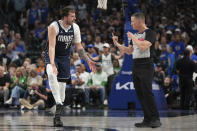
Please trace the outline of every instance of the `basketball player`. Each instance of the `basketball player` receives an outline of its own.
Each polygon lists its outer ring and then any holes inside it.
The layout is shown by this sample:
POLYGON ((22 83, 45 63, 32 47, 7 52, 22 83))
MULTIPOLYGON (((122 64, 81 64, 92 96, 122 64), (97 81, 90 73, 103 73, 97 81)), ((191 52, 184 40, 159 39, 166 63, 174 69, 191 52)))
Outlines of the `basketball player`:
POLYGON ((138 30, 138 32, 134 34, 130 32, 127 33, 129 40, 133 40, 130 42, 134 45, 129 45, 128 47, 121 45, 118 42, 118 37, 113 35, 112 39, 113 39, 114 44, 121 50, 126 53, 129 54, 133 53, 133 77, 134 87, 136 91, 137 96, 141 104, 144 114, 144 120, 140 123, 136 123, 135 126, 138 127, 150 127, 154 128, 162 126, 161 125, 159 115, 154 97, 154 95, 152 92, 152 82, 154 70, 153 65, 153 59, 152 61, 153 56, 154 44, 156 39, 156 35, 155 32, 148 28, 145 24, 145 16, 141 13, 136 13, 131 16, 131 22, 133 29, 138 30))
POLYGON ((52 93, 56 102, 56 110, 54 120, 54 126, 59 127, 63 126, 63 123, 60 118, 61 113, 63 109, 63 104, 65 97, 65 92, 66 84, 70 79, 70 47, 72 42, 74 42, 79 55, 86 60, 91 70, 95 71, 94 62, 90 60, 86 53, 81 44, 81 38, 79 26, 75 23, 74 23, 76 18, 75 15, 75 10, 69 7, 66 7, 62 9, 62 19, 51 23, 48 28, 48 42, 47 47, 45 50, 45 56, 46 70, 48 75, 50 88, 51 86, 52 93))

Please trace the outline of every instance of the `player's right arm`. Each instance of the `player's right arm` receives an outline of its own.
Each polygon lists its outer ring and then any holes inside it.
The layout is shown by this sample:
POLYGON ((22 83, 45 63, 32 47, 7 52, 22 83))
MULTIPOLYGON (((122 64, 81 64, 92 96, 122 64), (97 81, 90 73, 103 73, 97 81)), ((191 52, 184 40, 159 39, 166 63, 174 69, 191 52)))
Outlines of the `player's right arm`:
POLYGON ((127 47, 118 43, 118 37, 116 36, 114 36, 113 32, 112 35, 113 43, 118 47, 121 52, 131 55, 129 54, 132 54, 133 50, 133 46, 131 45, 130 45, 127 47))
POLYGON ((53 26, 49 26, 48 28, 48 32, 49 46, 49 53, 50 63, 52 67, 53 71, 56 75, 58 74, 54 59, 55 59, 55 52, 56 38, 56 32, 54 27, 53 26))

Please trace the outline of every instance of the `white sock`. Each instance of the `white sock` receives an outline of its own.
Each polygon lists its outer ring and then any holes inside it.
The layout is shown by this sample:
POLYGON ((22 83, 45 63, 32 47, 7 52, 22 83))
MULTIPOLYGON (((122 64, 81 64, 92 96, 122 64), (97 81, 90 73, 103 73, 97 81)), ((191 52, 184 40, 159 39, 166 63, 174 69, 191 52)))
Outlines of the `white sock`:
POLYGON ((60 91, 59 89, 60 95, 61 102, 64 102, 65 98, 65 97, 66 83, 64 82, 57 82, 59 83, 59 87, 60 91))
POLYGON ((47 72, 49 81, 49 85, 52 91, 53 96, 56 102, 56 104, 59 103, 57 104, 62 104, 62 102, 60 96, 60 89, 57 79, 57 77, 53 72, 51 64, 47 64, 47 70, 46 68, 47 72))

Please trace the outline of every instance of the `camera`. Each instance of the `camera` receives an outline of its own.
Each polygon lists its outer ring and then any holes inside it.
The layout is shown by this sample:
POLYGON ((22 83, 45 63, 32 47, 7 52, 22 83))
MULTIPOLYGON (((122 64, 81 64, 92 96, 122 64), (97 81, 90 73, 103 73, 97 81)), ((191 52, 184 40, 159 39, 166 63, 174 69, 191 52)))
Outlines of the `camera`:
POLYGON ((32 88, 29 94, 32 95, 34 94, 34 90, 32 88))

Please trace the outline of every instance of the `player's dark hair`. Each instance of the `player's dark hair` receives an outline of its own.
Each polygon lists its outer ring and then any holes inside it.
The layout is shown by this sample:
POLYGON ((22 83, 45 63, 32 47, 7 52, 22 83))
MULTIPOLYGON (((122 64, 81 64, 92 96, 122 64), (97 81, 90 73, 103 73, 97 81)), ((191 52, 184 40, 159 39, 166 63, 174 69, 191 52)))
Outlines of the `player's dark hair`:
POLYGON ((139 12, 135 13, 131 16, 134 17, 137 19, 140 19, 144 21, 145 23, 145 15, 143 13, 139 12))
POLYGON ((69 12, 75 13, 75 9, 71 7, 64 7, 62 10, 62 17, 70 15, 69 14, 69 12))

